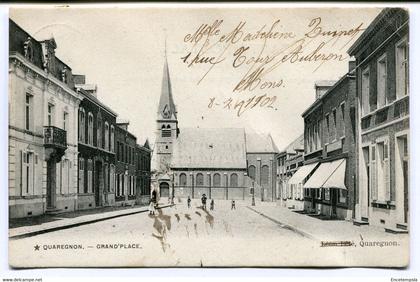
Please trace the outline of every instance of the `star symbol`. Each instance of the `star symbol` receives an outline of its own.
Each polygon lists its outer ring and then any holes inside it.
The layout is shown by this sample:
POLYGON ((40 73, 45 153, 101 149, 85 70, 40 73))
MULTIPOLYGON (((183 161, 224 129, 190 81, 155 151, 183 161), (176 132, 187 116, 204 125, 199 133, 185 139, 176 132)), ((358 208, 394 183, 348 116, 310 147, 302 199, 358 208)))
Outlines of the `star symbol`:
POLYGON ((39 245, 35 245, 34 248, 35 251, 39 251, 40 250, 40 246, 39 245))

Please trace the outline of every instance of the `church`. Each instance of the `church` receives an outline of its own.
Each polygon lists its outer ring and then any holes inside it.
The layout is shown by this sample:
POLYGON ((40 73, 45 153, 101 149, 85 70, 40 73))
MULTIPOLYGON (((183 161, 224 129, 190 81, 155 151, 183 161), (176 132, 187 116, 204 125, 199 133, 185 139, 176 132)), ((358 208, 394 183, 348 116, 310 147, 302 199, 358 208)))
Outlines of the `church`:
POLYGON ((242 128, 180 128, 177 117, 178 113, 175 105, 172 90, 168 63, 165 55, 161 94, 158 108, 156 124, 156 136, 153 154, 152 166, 155 173, 155 191, 159 197, 185 198, 189 196, 193 198, 200 198, 204 193, 209 199, 243 200, 254 197, 263 201, 274 201, 281 195, 276 195, 276 156, 278 150, 270 134, 261 134, 251 133, 242 128))

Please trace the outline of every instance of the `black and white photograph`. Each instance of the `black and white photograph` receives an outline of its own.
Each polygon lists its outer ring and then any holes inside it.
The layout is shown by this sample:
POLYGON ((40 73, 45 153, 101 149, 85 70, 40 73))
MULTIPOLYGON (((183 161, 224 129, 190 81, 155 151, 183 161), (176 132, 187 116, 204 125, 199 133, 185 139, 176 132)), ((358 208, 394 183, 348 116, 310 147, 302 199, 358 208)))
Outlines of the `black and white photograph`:
POLYGON ((18 5, 10 7, 8 23, 8 264, 13 268, 78 267, 186 267, 201 268, 224 267, 369 267, 404 268, 410 265, 411 202, 410 125, 410 8, 394 6, 292 8, 234 7, 204 7, 78 6, 18 5))

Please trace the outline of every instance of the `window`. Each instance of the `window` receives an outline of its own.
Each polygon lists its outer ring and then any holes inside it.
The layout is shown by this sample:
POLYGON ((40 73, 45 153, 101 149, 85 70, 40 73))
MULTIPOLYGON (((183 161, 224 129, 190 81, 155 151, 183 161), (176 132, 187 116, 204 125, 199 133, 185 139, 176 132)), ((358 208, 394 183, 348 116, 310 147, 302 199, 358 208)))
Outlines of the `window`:
POLYGON ((330 115, 329 113, 325 115, 326 127, 326 142, 328 143, 330 139, 330 121, 329 119, 330 115))
POLYGON ((216 187, 220 187, 221 185, 221 175, 219 173, 215 173, 217 174, 214 174, 213 179, 213 186, 216 187))
POLYGON ((324 191, 324 198, 326 201, 330 201, 330 190, 329 188, 325 188, 324 191))
POLYGON ((93 145, 93 114, 89 112, 88 115, 88 143, 89 145, 93 145))
POLYGON ((111 152, 115 152, 115 148, 113 147, 115 146, 114 141, 115 140, 114 137, 114 127, 115 126, 111 125, 110 143, 110 150, 111 152))
POLYGON ((104 135, 105 142, 104 146, 105 150, 110 150, 109 143, 109 126, 108 122, 105 122, 105 127, 104 131, 105 137, 104 135))
POLYGON ((31 152, 22 152, 22 170, 21 183, 22 195, 28 195, 33 194, 34 190, 34 154, 31 152))
POLYGON ((87 170, 88 175, 87 182, 88 180, 87 187, 87 193, 92 193, 93 191, 93 163, 92 159, 88 159, 87 170))
POLYGON ((85 112, 83 108, 80 108, 79 111, 79 127, 78 131, 79 141, 84 143, 85 141, 86 143, 85 136, 85 129, 86 131, 85 124, 85 112))
POLYGON ((238 187, 238 175, 235 173, 234 173, 230 175, 230 185, 228 186, 233 187, 238 187))
POLYGON ((262 166, 261 171, 261 183, 264 184, 269 184, 269 167, 267 165, 263 165, 265 166, 262 166))
POLYGON ((103 144, 102 141, 103 141, 102 136, 102 122, 100 118, 98 118, 97 123, 97 147, 99 148, 103 148, 103 144))
POLYGON ((321 120, 318 120, 317 123, 317 134, 316 138, 317 137, 316 142, 317 146, 316 144, 317 149, 321 149, 322 148, 321 141, 321 120))
POLYGON ((377 196, 377 200, 382 201, 390 201, 390 176, 389 153, 389 148, 387 140, 377 143, 377 182, 377 188, 378 192, 377 196))
POLYGON ((68 113, 64 111, 63 114, 63 130, 67 130, 68 114, 68 113))
POLYGON ((79 165, 78 189, 78 193, 82 193, 85 192, 85 173, 84 175, 85 169, 85 159, 80 157, 79 158, 79 162, 78 167, 79 165))
POLYGON ((333 125, 332 123, 333 129, 332 129, 333 131, 333 140, 335 141, 337 138, 337 122, 336 109, 333 109, 332 113, 333 121, 333 125))
POLYGON ((186 186, 187 184, 187 177, 185 173, 181 173, 179 177, 179 185, 182 186, 186 186))
POLYGON ((343 189, 339 189, 339 203, 341 203, 345 204, 347 201, 347 199, 348 191, 343 189))
POLYGON ((54 105, 49 103, 48 102, 47 118, 48 126, 53 126, 54 124, 54 105))
POLYGON ((370 93, 370 79, 369 68, 367 68, 362 72, 361 87, 361 101, 362 115, 365 115, 369 113, 370 111, 369 97, 370 93))
POLYGON ((341 135, 342 137, 346 135, 345 130, 345 122, 346 124, 345 117, 345 103, 343 103, 345 102, 341 103, 340 108, 341 117, 342 131, 342 135, 341 135))
POLYGON ((409 82, 408 57, 409 53, 407 40, 406 38, 396 44, 396 93, 397 99, 408 95, 409 82))
POLYGON ((109 192, 114 192, 115 188, 115 165, 111 164, 110 165, 110 172, 109 172, 110 174, 109 179, 110 177, 109 185, 110 183, 109 188, 109 192))
POLYGON ((249 166, 248 170, 248 174, 251 179, 255 180, 256 176, 256 167, 252 165, 250 166, 249 166))
POLYGON ((203 186, 204 184, 204 178, 202 173, 198 173, 196 176, 196 186, 203 186))
POLYGON ((386 54, 384 54, 378 59, 377 64, 377 103, 379 109, 387 104, 386 98, 387 80, 387 59, 386 54))
POLYGON ((31 130, 32 126, 31 127, 32 119, 32 99, 33 99, 32 95, 28 94, 26 94, 25 109, 25 129, 27 130, 31 130))

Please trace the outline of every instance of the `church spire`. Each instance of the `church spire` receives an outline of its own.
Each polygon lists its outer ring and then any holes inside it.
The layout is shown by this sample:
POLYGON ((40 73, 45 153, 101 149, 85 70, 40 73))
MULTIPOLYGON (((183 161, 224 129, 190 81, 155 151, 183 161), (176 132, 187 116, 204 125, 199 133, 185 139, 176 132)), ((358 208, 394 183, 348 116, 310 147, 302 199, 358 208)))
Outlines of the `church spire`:
POLYGON ((166 36, 165 39, 165 51, 164 60, 165 58, 164 65, 162 83, 161 93, 158 110, 158 119, 169 119, 176 120, 177 118, 176 114, 176 110, 172 94, 171 84, 168 65, 166 47, 166 36))

